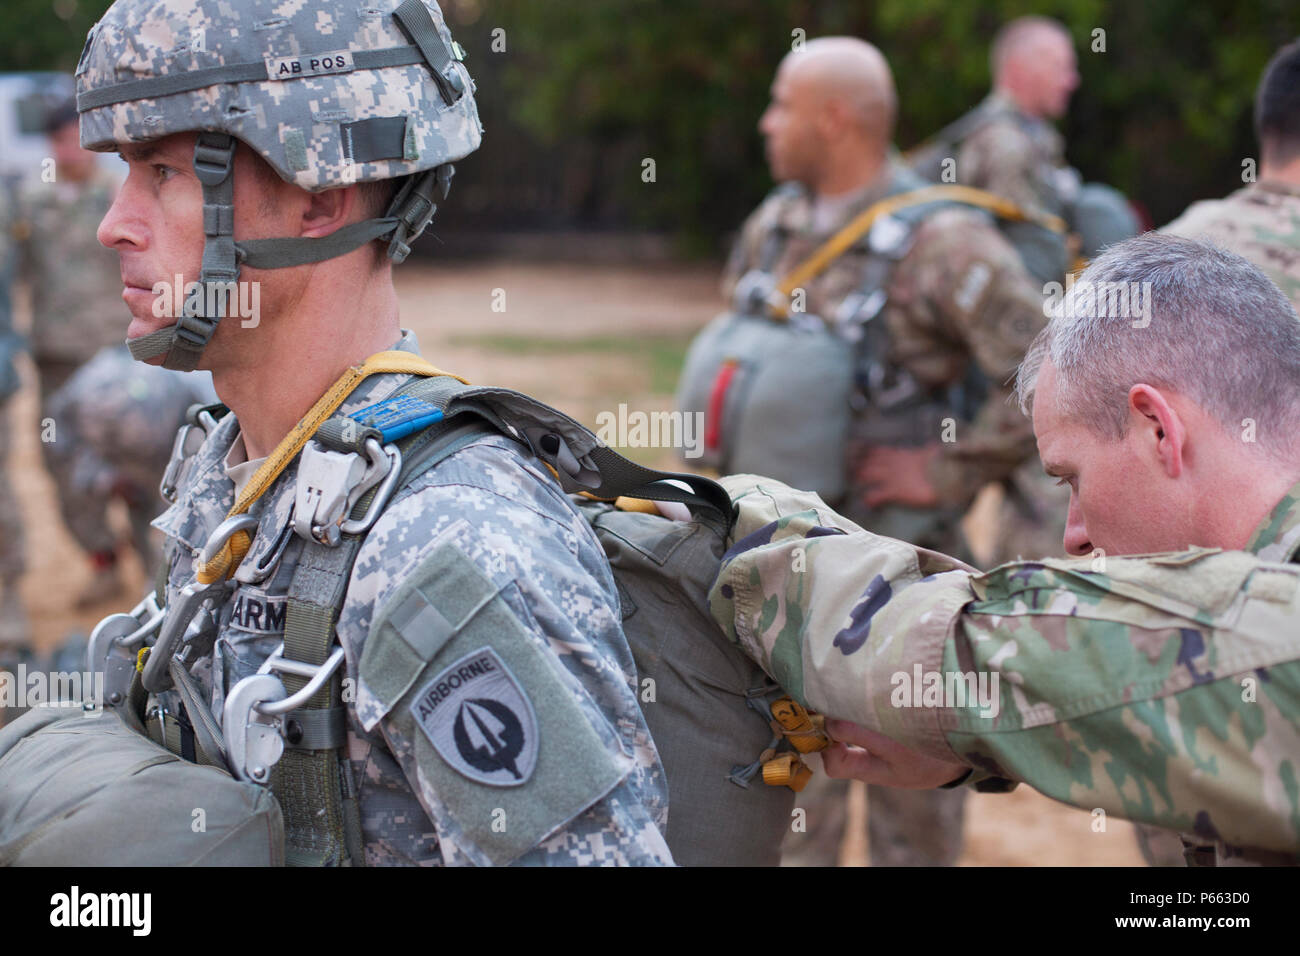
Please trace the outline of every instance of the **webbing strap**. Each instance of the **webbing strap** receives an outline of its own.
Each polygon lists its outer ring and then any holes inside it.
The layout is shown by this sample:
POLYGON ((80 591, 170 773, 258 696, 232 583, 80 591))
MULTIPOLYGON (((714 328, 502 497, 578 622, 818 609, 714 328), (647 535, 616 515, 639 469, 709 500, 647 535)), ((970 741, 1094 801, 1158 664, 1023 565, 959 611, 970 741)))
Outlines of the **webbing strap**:
POLYGON ((181 316, 169 327, 127 342, 133 357, 141 361, 164 355, 164 368, 193 372, 222 315, 221 303, 228 301, 224 294, 214 294, 215 288, 228 289, 238 278, 239 270, 233 233, 233 161, 236 141, 230 134, 201 130, 196 139, 193 167, 201 183, 205 240, 199 280, 205 293, 195 301, 187 297, 181 316), (216 314, 208 314, 208 305, 216 306, 216 314))
POLYGON ((191 724, 199 763, 219 767, 224 770, 229 770, 229 762, 224 737, 219 726, 202 700, 199 689, 187 670, 177 659, 173 658, 169 663, 169 669, 174 685, 181 697, 191 724))
MULTIPOLYGON (((1002 218, 1034 223, 1055 232, 1064 233, 1067 225, 1059 217, 1024 209, 1011 201, 986 191, 959 185, 935 185, 884 198, 860 213, 818 248, 778 283, 777 290, 787 299, 806 282, 819 275, 837 258, 868 232, 879 218, 909 207, 937 201, 955 201, 985 209, 1002 218)), ((788 318, 784 311, 774 307, 773 317, 779 319, 788 318)))
MULTIPOLYGON (((125 102, 152 99, 204 89, 215 85, 278 80, 268 74, 266 60, 218 66, 129 81, 86 91, 77 95, 77 110, 81 112, 125 102)), ((401 46, 378 50, 353 52, 351 69, 330 69, 330 75, 355 71, 419 64, 427 60, 427 53, 418 46, 401 46)), ((291 79, 304 78, 303 74, 296 74, 291 79)), ((301 57, 310 57, 311 53, 303 53, 301 57)))
MULTIPOLYGON (((285 819, 286 859, 290 865, 332 866, 364 863, 355 788, 346 757, 342 755, 342 741, 334 741, 327 729, 337 719, 335 702, 341 701, 341 673, 337 672, 302 707, 288 715, 288 721, 298 721, 303 738, 284 752, 274 771, 270 787, 280 803, 285 819), (318 740, 308 740, 308 732, 320 735, 318 740)), ((342 603, 362 536, 347 536, 333 549, 308 541, 301 552, 287 596, 283 658, 320 667, 327 660, 335 641, 335 617, 342 603)), ((309 678, 286 672, 282 677, 288 695, 298 692, 309 678)))
MULTIPOLYGON (((596 444, 587 454, 598 475, 599 485, 577 488, 560 476, 557 455, 542 442, 530 442, 533 452, 551 467, 565 489, 596 500, 613 501, 619 497, 678 502, 697 508, 704 507, 714 512, 728 525, 731 520, 731 501, 725 490, 715 482, 701 475, 660 471, 639 465, 604 445, 596 444)), ((460 385, 445 377, 423 379, 403 387, 402 392, 419 397, 445 410, 448 422, 468 413, 485 419, 507 436, 526 422, 505 417, 493 408, 494 403, 509 402, 525 409, 534 409, 577 432, 590 435, 590 431, 567 416, 520 393, 501 388, 460 385)))
POLYGON ((168 326, 145 335, 126 340, 126 344, 133 358, 138 361, 144 361, 165 354, 170 350, 174 335, 174 326, 168 326))
POLYGON ((393 17, 422 53, 445 101, 449 105, 453 104, 462 92, 459 88, 459 77, 453 72, 449 75, 445 72, 452 61, 452 57, 443 40, 428 8, 421 0, 404 0, 393 13, 393 17))
MULTIPOLYGON (((227 517, 243 514, 269 489, 316 431, 341 405, 363 380, 374 374, 399 373, 433 376, 448 376, 463 382, 459 377, 442 371, 421 357, 407 352, 393 350, 373 354, 361 365, 347 369, 284 438, 253 475, 234 504, 227 517)), ((196 578, 204 584, 231 577, 251 544, 251 533, 240 531, 230 537, 213 561, 196 567, 196 578)))
POLYGON ((239 263, 258 269, 268 269, 290 267, 323 261, 343 255, 372 241, 386 236, 394 231, 401 222, 397 217, 382 217, 350 224, 324 237, 304 237, 274 238, 240 241, 235 244, 239 263))

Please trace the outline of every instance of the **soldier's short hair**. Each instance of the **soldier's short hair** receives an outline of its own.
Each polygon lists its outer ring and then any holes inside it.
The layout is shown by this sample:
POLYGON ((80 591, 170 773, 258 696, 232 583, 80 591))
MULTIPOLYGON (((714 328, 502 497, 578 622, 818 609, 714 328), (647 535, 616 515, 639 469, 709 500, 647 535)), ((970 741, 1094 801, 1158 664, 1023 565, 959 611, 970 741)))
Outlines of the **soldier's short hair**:
POLYGON ((1064 36, 1067 40, 1071 39, 1069 32, 1063 24, 1056 20, 1043 16, 1031 15, 1014 19, 1001 27, 994 37, 990 51, 990 64, 991 74, 996 79, 1010 55, 1027 39, 1041 31, 1050 31, 1064 36))
POLYGON ((69 97, 52 108, 45 117, 45 131, 47 135, 52 135, 71 123, 76 123, 79 118, 74 98, 69 97))
POLYGON ((1091 263, 1076 283, 1056 300, 1049 325, 1034 340, 1018 373, 1016 389, 1022 410, 1030 414, 1036 380, 1044 361, 1049 357, 1057 373, 1057 400, 1066 415, 1112 440, 1123 437, 1129 425, 1128 394, 1133 385, 1142 383, 1187 395, 1231 433, 1248 428, 1258 444, 1280 460, 1292 462, 1300 455, 1296 437, 1300 432, 1300 319, 1281 290, 1250 262, 1209 242, 1149 233, 1113 245, 1091 263))
POLYGON ((1265 162, 1285 164, 1300 156, 1300 39, 1281 48, 1269 62, 1257 90, 1254 115, 1255 131, 1265 162))

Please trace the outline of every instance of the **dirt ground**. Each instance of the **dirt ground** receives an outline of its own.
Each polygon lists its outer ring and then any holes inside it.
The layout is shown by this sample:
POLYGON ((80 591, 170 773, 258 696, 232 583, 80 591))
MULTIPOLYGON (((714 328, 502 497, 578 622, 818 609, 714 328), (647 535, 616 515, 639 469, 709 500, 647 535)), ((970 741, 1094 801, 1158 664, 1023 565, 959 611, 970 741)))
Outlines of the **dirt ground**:
MULTIPOLYGON (((671 386, 655 375, 645 355, 663 341, 678 349, 721 308, 716 266, 612 266, 532 265, 491 261, 445 265, 411 262, 396 271, 404 325, 417 333, 426 358, 474 382, 500 384, 531 393, 593 426, 596 413, 622 401, 641 409, 672 408, 671 386), (554 340, 571 340, 572 349, 554 340)), ((81 614, 73 608, 73 598, 89 578, 89 567, 59 522, 52 485, 39 463, 34 369, 24 362, 24 388, 5 409, 13 418, 16 447, 11 450, 10 467, 26 523, 28 570, 21 587, 40 647, 49 647, 72 633, 85 634, 104 615, 129 608, 147 588, 144 571, 129 558, 125 568, 129 589, 119 599, 81 614)), ((1108 820, 1105 832, 1094 832, 1091 815, 1056 803, 1023 786, 1008 795, 972 794, 968 804, 966 848, 959 865, 1143 865, 1130 823, 1108 820)), ((865 863, 865 797, 858 789, 852 802, 854 824, 841 859, 852 866, 865 863)), ((970 527, 976 539, 985 534, 993 502, 985 496, 970 527)))

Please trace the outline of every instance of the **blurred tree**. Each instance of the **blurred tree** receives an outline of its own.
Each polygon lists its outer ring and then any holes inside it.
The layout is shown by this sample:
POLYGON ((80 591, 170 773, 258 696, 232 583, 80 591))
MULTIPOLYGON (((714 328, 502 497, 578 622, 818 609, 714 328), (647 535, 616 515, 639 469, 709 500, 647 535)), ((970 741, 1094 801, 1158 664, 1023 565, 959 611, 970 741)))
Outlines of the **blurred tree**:
POLYGON ((71 73, 75 69, 89 29, 111 4, 111 0, 4 0, 0 23, 0 71, 59 71, 71 73))
POLYGON ((684 0, 586 0, 575 4, 522 0, 448 0, 453 18, 468 4, 507 33, 511 46, 479 69, 480 78, 508 96, 498 105, 502 140, 522 130, 537 148, 524 153, 538 167, 582 172, 570 208, 581 221, 599 223, 622 222, 675 230, 695 248, 714 246, 770 188, 756 126, 776 66, 799 29, 808 37, 845 32, 870 39, 882 48, 894 68, 900 92, 899 145, 912 146, 975 104, 989 89, 988 46, 999 25, 1019 15, 1037 13, 1061 19, 1075 37, 1082 82, 1063 125, 1070 160, 1089 178, 1113 183, 1139 202, 1159 225, 1197 198, 1222 195, 1241 185, 1242 160, 1256 154, 1249 120, 1255 87, 1269 55, 1300 32, 1300 7, 1291 0, 1268 0, 1244 5, 1231 0, 1148 0, 1140 5, 1116 0, 985 0, 975 4, 945 0, 720 0, 701 5, 684 0), (641 162, 656 159, 656 182, 643 183, 641 162))

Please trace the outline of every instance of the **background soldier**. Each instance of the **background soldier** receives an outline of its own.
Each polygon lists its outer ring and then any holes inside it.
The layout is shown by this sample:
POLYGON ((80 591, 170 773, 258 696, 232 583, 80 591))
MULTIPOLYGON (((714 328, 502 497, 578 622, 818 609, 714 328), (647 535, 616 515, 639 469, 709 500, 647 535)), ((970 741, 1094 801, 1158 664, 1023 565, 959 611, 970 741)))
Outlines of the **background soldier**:
MULTIPOLYGON (((718 620, 786 688, 800 688, 808 706, 864 725, 832 727, 836 739, 865 744, 869 753, 837 749, 826 758, 828 768, 876 782, 925 787, 961 781, 1000 790, 1020 779, 1061 802, 1191 834, 1198 844, 1189 861, 1300 862, 1300 832, 1290 797, 1300 672, 1294 635, 1300 615, 1300 374, 1300 319, 1276 286, 1244 259, 1207 243, 1150 234, 1117 245, 1093 262, 1080 281, 1137 283, 1149 289, 1149 325, 1137 330, 1130 316, 1104 315, 1071 293, 1027 357, 1018 382, 1023 405, 1030 404, 1043 466, 1072 489, 1065 543, 1074 556, 1104 548, 1105 560, 1023 562, 982 574, 838 522, 838 532, 805 537, 809 525, 837 524, 835 516, 787 502, 779 523, 760 505, 747 516, 743 496, 736 535, 756 544, 727 561, 710 597, 718 620), (914 669, 977 676, 994 689, 987 702, 946 695, 941 706, 897 700, 898 676, 914 669), (797 607, 799 654, 771 654, 777 631, 786 642, 795 631, 767 623, 791 620, 797 607), (1130 559, 1115 557, 1190 547, 1209 549, 1130 559), (802 570, 791 570, 790 547, 804 547, 802 570), (739 610, 762 606, 762 619, 739 610), (1243 418, 1258 425, 1245 437, 1243 418)), ((733 498, 753 479, 733 484, 733 498)))
POLYGON ((60 428, 59 439, 50 446, 66 487, 76 496, 106 501, 115 497, 123 501, 127 509, 132 544, 151 580, 161 557, 151 539, 150 523, 165 505, 159 494, 159 484, 170 458, 176 432, 185 422, 187 409, 194 404, 214 404, 217 400, 208 372, 196 372, 188 375, 135 362, 124 344, 105 349, 80 368, 49 399, 49 410, 60 428))
POLYGON ((25 567, 23 529, 19 506, 8 473, 8 458, 12 445, 8 401, 20 386, 15 360, 22 348, 22 341, 12 326, 12 290, 16 251, 12 236, 13 208, 7 184, 0 181, 0 669, 12 663, 30 639, 28 623, 18 587, 25 567))
POLYGON ((328 542, 334 515, 321 487, 359 493, 359 452, 319 452, 312 473, 292 441, 317 430, 303 415, 336 397, 343 416, 371 407, 412 380, 405 371, 384 371, 354 382, 348 371, 383 351, 386 368, 421 369, 413 334, 401 330, 391 265, 403 260, 450 186, 451 166, 479 146, 480 130, 471 81, 436 3, 382 0, 364 8, 317 0, 287 7, 275 0, 118 0, 89 37, 77 79, 84 145, 123 153, 129 178, 98 230, 102 242, 120 254, 132 355, 179 368, 208 367, 229 415, 203 425, 208 437, 188 461, 175 504, 154 523, 167 535, 169 622, 199 610, 181 591, 201 585, 198 545, 230 545, 209 592, 215 613, 198 615, 187 665, 170 658, 175 683, 157 719, 162 737, 183 751, 226 713, 231 691, 279 649, 301 667, 345 660, 310 703, 291 712, 297 727, 275 769, 243 766, 240 772, 267 779, 285 814, 287 851, 294 862, 393 864, 656 864, 672 862, 663 835, 668 801, 660 762, 635 698, 635 674, 609 566, 592 531, 539 458, 502 432, 478 433, 371 506, 384 509, 371 526, 328 542), (261 283, 262 320, 250 328, 205 308, 178 321, 154 313, 153 282, 177 275, 212 283, 214 275, 261 283), (236 550, 224 519, 233 511, 257 521, 236 550), (248 80, 249 67, 279 62, 263 80, 248 80), (175 92, 200 70, 207 87, 175 92), (203 49, 175 41, 203 30, 203 49), (361 51, 390 66, 359 66, 361 51))
MULTIPOLYGON (((1109 187, 1083 183, 1079 172, 1066 164, 1064 139, 1051 121, 1064 117, 1079 79, 1072 37, 1062 24, 1046 17, 1030 16, 1010 21, 995 36, 989 57, 994 89, 982 103, 915 152, 915 167, 926 176, 986 190, 1009 199, 1025 209, 1062 217, 1080 234, 1081 252, 1089 258, 1109 243, 1135 235, 1139 225, 1121 196, 1109 187), (954 177, 943 177, 942 162, 955 158, 954 177)), ((1043 477, 1035 462, 1029 461, 1002 485, 1003 495, 990 565, 1024 556, 1060 554, 1066 496, 1043 477)), ((1062 282, 1074 256, 1032 224, 1015 226, 1024 240, 1019 246, 1034 274, 1046 282, 1062 282)))
MULTIPOLYGON (((853 488, 842 509, 865 526, 952 553, 966 553, 958 523, 981 485, 1005 476, 1032 453, 1030 426, 1007 404, 1008 391, 1001 387, 1044 322, 1040 298, 1016 254, 985 215, 954 205, 929 214, 908 239, 874 306, 881 311, 869 323, 885 329, 885 340, 872 358, 892 387, 893 400, 872 395, 856 421, 853 447, 846 450, 853 488), (968 387, 976 369, 991 383, 986 398, 972 409, 968 387), (940 441, 944 421, 957 422, 956 441, 940 441)), ((760 122, 773 178, 784 183, 747 219, 723 280, 727 295, 741 275, 755 268, 783 277, 856 216, 886 196, 926 185, 889 157, 897 101, 889 66, 874 46, 853 38, 822 38, 785 57, 772 87, 772 101, 760 122)), ((930 792, 923 796, 871 787, 869 825, 873 864, 951 864, 960 852, 963 793, 930 792)), ((807 313, 834 317, 852 293, 860 293, 874 252, 868 236, 833 261, 805 290, 807 313)), ((831 784, 835 796, 823 799, 805 790, 809 829, 797 860, 834 865, 844 826, 844 784, 831 784)))
POLYGON ((1270 61, 1257 90, 1255 106, 1255 130, 1260 149, 1258 180, 1222 199, 1198 202, 1161 230, 1167 233, 1208 239, 1250 260, 1277 284, 1300 312, 1300 40, 1283 47, 1270 61))
POLYGON ((109 523, 106 498, 79 494, 67 481, 67 470, 59 462, 70 450, 59 445, 70 440, 60 433, 61 424, 49 406, 50 398, 76 370, 104 347, 121 341, 121 280, 115 256, 94 241, 96 227, 110 206, 119 183, 99 165, 97 157, 79 146, 76 107, 70 100, 52 112, 47 126, 53 154, 52 181, 44 175, 31 181, 20 193, 19 234, 22 240, 23 272, 32 292, 31 350, 39 373, 42 449, 45 465, 54 483, 65 525, 89 556, 94 576, 75 601, 79 607, 91 606, 117 594, 122 586, 117 568, 116 536, 109 523))
POLYGON ((1066 164, 1064 139, 1051 122, 1064 117, 1071 95, 1080 83, 1071 35, 1059 22, 1041 17, 1024 17, 1006 24, 994 39, 990 56, 993 91, 974 111, 958 121, 969 130, 956 144, 956 181, 988 190, 1028 208, 1065 217, 1081 185, 1078 173, 1066 164))

